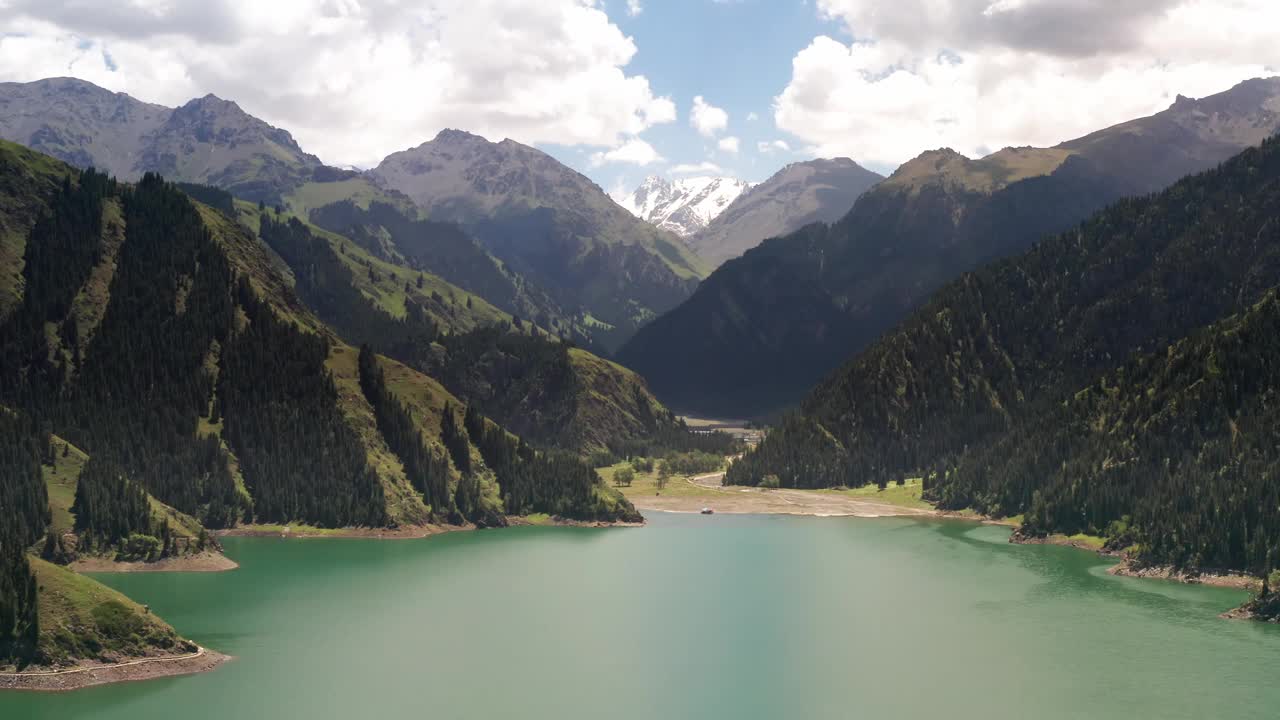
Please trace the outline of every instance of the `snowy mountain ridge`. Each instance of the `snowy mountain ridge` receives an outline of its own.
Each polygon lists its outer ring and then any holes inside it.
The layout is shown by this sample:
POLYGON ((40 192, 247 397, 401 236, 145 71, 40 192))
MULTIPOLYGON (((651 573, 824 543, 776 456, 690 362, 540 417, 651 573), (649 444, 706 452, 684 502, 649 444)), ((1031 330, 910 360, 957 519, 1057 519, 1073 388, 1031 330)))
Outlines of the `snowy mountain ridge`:
POLYGON ((705 176, 671 180, 651 175, 634 191, 619 203, 632 214, 663 229, 671 231, 683 237, 688 237, 703 229, 752 185, 736 178, 705 176))

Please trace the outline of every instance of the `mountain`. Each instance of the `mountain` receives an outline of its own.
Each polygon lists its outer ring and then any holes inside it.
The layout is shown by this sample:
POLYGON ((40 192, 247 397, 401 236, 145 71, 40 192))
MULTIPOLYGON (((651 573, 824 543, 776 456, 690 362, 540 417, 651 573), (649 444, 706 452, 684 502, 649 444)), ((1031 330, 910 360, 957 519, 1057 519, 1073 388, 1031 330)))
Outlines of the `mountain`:
MULTIPOLYGON (((257 229, 258 237, 281 261, 303 303, 351 345, 366 345, 438 380, 462 402, 479 407, 485 415, 539 447, 567 450, 583 455, 653 440, 678 429, 676 418, 651 395, 641 379, 631 371, 577 348, 541 327, 507 314, 480 297, 406 265, 377 257, 367 248, 291 216, 226 197, 242 225, 257 229)), ((189 191, 211 200, 216 189, 190 187, 189 191)))
POLYGON ((404 194, 426 210, 431 220, 456 222, 464 227, 509 268, 548 293, 554 301, 597 330, 597 336, 606 347, 615 347, 642 325, 687 297, 703 274, 702 264, 676 235, 655 228, 627 212, 588 179, 543 153, 507 139, 497 144, 458 130, 443 130, 433 141, 389 156, 367 175, 381 186, 404 194))
MULTIPOLYGON (((354 351, 321 317, 406 343, 432 341, 429 307, 399 320, 376 303, 357 305, 353 297, 365 298, 347 264, 334 261, 329 241, 311 236, 303 225, 262 217, 265 245, 247 228, 149 173, 136 186, 119 183, 95 172, 62 172, 76 179, 55 187, 45 216, 32 225, 25 253, 22 303, 0 328, 3 375, 0 403, 42 419, 94 459, 119 466, 121 475, 158 499, 212 527, 224 527, 241 522, 300 522, 334 527, 422 522, 432 518, 461 520, 454 501, 411 490, 419 484, 396 463, 385 430, 365 424, 373 420, 368 379, 362 383, 354 351), (291 256, 311 247, 306 274, 282 275, 271 251, 291 256), (327 437, 324 454, 312 452, 320 437, 327 437), (300 471, 281 472, 286 464, 300 471)), ((437 446, 440 409, 451 404, 460 418, 464 404, 426 376, 410 370, 411 383, 432 389, 436 410, 411 422, 428 424, 427 445, 437 446)), ((481 484, 502 485, 500 478, 469 463, 481 484)), ((485 523, 502 514, 501 502, 486 509, 485 523)), ((435 470, 460 483, 448 465, 435 470)), ((562 510, 593 514, 585 505, 562 510)))
MULTIPOLYGON (((586 345, 614 349, 640 325, 687 297, 704 273, 702 262, 675 236, 652 227, 625 212, 590 181, 537 150, 509 141, 493 144, 459 131, 445 131, 437 140, 387 158, 377 169, 366 173, 326 166, 300 148, 289 133, 245 113, 237 104, 209 95, 173 109, 140 101, 77 79, 57 78, 28 83, 0 83, 0 136, 82 167, 98 167, 124 180, 138 180, 145 172, 157 172, 174 181, 215 186, 243 199, 283 208, 336 233, 345 234, 383 260, 405 263, 484 297, 509 314, 526 318, 586 345)), ((6 293, 12 278, 0 278, 0 293, 6 293)))
POLYGON ((562 307, 545 291, 508 267, 480 244, 474 236, 455 223, 430 220, 407 197, 378 188, 362 177, 327 182, 311 181, 286 197, 286 207, 300 217, 307 218, 316 226, 345 237, 380 261, 432 274, 493 305, 505 314, 530 320, 537 326, 590 347, 594 346, 596 329, 562 307))
POLYGON ((867 170, 846 157, 799 162, 788 165, 765 181, 748 189, 689 239, 690 246, 713 267, 739 256, 765 239, 788 234, 814 222, 831 223, 845 215, 860 195, 884 178, 878 174, 867 170))
POLYGON ((730 482, 753 485, 774 474, 782 485, 855 486, 921 473, 929 494, 945 508, 971 507, 996 516, 1025 514, 1024 533, 1089 533, 1152 562, 1188 568, 1234 568, 1260 574, 1273 568, 1280 543, 1280 486, 1276 480, 1279 365, 1275 362, 1280 276, 1280 139, 1270 139, 1208 172, 1185 179, 1160 194, 1118 202, 1071 231, 1045 240, 1027 252, 964 275, 811 392, 801 409, 730 470, 730 482))
POLYGON ((650 176, 620 204, 632 214, 657 226, 686 238, 702 230, 742 194, 751 187, 750 183, 728 177, 695 177, 669 180, 656 176, 650 176))
POLYGON ((661 400, 682 410, 733 416, 769 413, 799 400, 814 382, 895 325, 937 289, 965 271, 1022 251, 1044 236, 1065 230, 1120 197, 1177 179, 1173 174, 1193 165, 1202 170, 1222 162, 1252 139, 1280 130, 1280 79, 1248 81, 1224 93, 1197 101, 1180 100, 1166 111, 1051 148, 1008 148, 974 161, 948 149, 926 152, 862 195, 843 219, 828 227, 818 225, 765 243, 713 272, 686 303, 646 327, 617 354, 620 361, 643 375, 661 400))
MULTIPOLYGON (((59 664, 106 656, 138 658, 188 646, 159 621, 140 622, 130 606, 87 579, 26 557, 42 537, 45 558, 63 564, 78 555, 149 561, 205 550, 205 529, 280 523, 329 527, 392 527, 433 522, 501 527, 509 515, 543 514, 589 521, 639 520, 637 512, 576 453, 535 449, 420 372, 371 350, 345 344, 342 336, 360 330, 396 349, 434 346, 440 323, 455 317, 447 307, 415 305, 412 276, 393 279, 403 316, 386 311, 390 298, 366 294, 346 258, 345 238, 316 235, 303 223, 208 187, 184 186, 218 206, 203 204, 152 172, 128 184, 0 141, 0 188, 6 189, 2 227, 26 235, 14 305, 0 326, 0 459, 6 481, 0 489, 0 609, 0 662, 59 664), (109 612, 125 633, 98 636, 69 616, 66 624, 42 624, 64 611, 109 612), (233 217, 254 212, 257 232, 233 217)), ((648 399, 647 413, 666 413, 638 384, 624 385, 626 404, 648 399)), ((355 262, 375 285, 383 280, 380 266, 355 262)), ((496 371, 488 376, 499 398, 510 378, 496 371)), ((607 404, 604 381, 583 388, 607 404)))
POLYGON ((148 103, 72 78, 55 78, 26 83, 0 83, 0 138, 17 142, 81 168, 94 166, 124 180, 138 180, 145 172, 159 172, 174 180, 217 185, 247 199, 276 203, 289 190, 306 181, 322 166, 318 159, 304 152, 288 133, 247 114, 237 104, 208 95, 174 109, 148 103))

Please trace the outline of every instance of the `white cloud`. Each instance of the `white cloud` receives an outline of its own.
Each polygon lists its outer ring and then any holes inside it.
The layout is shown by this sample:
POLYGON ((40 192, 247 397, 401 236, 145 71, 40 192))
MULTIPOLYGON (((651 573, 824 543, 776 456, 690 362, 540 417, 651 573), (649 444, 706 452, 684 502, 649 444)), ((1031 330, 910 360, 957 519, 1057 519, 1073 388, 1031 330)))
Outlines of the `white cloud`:
POLYGON ((711 137, 727 128, 728 122, 728 113, 720 108, 707 103, 702 96, 695 96, 690 116, 690 124, 701 134, 707 137, 711 137))
POLYGON ((720 166, 714 163, 707 161, 699 163, 678 164, 672 167, 669 172, 673 175, 717 175, 724 174, 724 169, 720 166))
POLYGON ((1010 145, 1051 145, 1130 118, 1147 115, 1169 106, 1177 94, 1198 97, 1219 92, 1244 79, 1274 74, 1280 66, 1280 43, 1275 42, 1275 28, 1280 26, 1280 4, 1269 0, 900 0, 891 4, 866 0, 818 0, 819 11, 844 23, 855 41, 851 45, 820 36, 793 58, 791 80, 774 102, 775 125, 812 145, 821 155, 847 155, 872 164, 894 165, 932 148, 948 146, 972 156, 1010 145))
POLYGON ((628 16, 635 17, 639 15, 643 12, 643 6, 641 0, 628 0, 626 5, 628 16))
POLYGON ((757 151, 762 154, 771 154, 775 152, 791 152, 791 147, 785 140, 779 139, 768 142, 762 141, 757 143, 757 151))
POLYGON ((625 177, 617 176, 611 185, 608 194, 615 202, 621 205, 629 198, 632 192, 627 186, 625 177))
POLYGON ((733 136, 728 136, 719 140, 718 147, 721 151, 734 154, 738 153, 740 149, 740 138, 733 136))
POLYGON ((620 145, 607 151, 594 153, 590 158, 590 163, 594 167, 612 163, 622 163, 640 166, 646 166, 663 160, 660 154, 647 142, 638 138, 631 138, 620 145))
POLYGON ((63 3, 40 0, 0 0, 0 80, 27 81, 55 75, 73 75, 148 101, 176 105, 210 92, 236 101, 249 112, 290 130, 305 148, 333 164, 365 164, 434 136, 442 127, 461 127, 493 139, 612 147, 654 125, 675 121, 675 103, 655 94, 646 78, 624 70, 636 52, 635 43, 611 22, 596 0, 427 0, 413 4, 387 0, 301 0, 263 4, 254 0, 207 0, 203 2, 63 3))
POLYGON ((759 116, 756 112, 752 111, 753 112, 749 112, 746 118, 749 122, 754 122, 759 120, 759 116))

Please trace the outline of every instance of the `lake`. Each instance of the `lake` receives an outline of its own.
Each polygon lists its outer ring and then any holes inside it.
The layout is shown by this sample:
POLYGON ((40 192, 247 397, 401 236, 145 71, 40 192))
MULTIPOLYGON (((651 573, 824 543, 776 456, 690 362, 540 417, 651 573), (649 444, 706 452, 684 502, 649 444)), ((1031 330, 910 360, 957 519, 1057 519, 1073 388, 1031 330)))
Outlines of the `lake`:
POLYGON ((1104 560, 1073 548, 1009 545, 1007 529, 968 523, 919 520, 653 514, 646 528, 591 529, 540 527, 452 534, 419 541, 226 539, 226 551, 243 566, 230 573, 104 575, 100 579, 151 607, 187 637, 237 658, 211 673, 55 694, 0 694, 0 718, 32 720, 366 718, 931 718, 964 719, 1269 718, 1280 712, 1280 627, 1221 620, 1216 615, 1246 598, 1238 591, 1108 576, 1104 560))

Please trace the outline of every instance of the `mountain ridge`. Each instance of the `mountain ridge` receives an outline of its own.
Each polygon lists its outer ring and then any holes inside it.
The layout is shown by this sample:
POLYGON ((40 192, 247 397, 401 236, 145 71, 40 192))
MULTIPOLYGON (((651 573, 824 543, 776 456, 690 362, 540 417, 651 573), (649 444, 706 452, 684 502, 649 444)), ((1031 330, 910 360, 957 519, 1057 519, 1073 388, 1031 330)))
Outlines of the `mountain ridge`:
POLYGON ((1084 533, 1103 537, 1110 549, 1132 553, 1140 561, 1188 569, 1233 568, 1260 575, 1271 572, 1280 531, 1274 484, 1277 368, 1272 350, 1280 317, 1280 242, 1274 218, 1280 203, 1280 139, 1272 137, 1211 170, 1186 178, 1158 194, 1118 201, 1072 230, 1046 239, 1027 251, 961 276, 813 390, 798 415, 790 418, 729 471, 729 482, 753 485, 774 474, 782 485, 823 486, 890 482, 916 472, 924 476, 928 496, 947 509, 971 508, 999 517, 1025 513, 1025 534, 1084 533))
POLYGON ((681 178, 670 180, 657 176, 649 176, 629 195, 619 203, 633 215, 687 239, 702 230, 744 192, 753 186, 748 182, 729 177, 706 176, 681 178))
POLYGON ((147 171, 160 172, 180 180, 219 185, 246 198, 276 203, 287 189, 305 181, 322 163, 302 150, 287 131, 272 126, 244 112, 237 103, 209 94, 173 108, 150 103, 74 78, 54 78, 26 83, 0 83, 0 137, 18 142, 79 167, 96 167, 125 180, 137 180, 147 171))
POLYGON ((715 267, 740 255, 768 238, 784 235, 816 222, 833 222, 846 214, 861 194, 883 179, 881 175, 868 171, 849 158, 842 157, 790 163, 764 181, 748 188, 702 229, 689 238, 689 245, 715 267))
POLYGON ((705 272, 702 263, 677 236, 654 227, 627 212, 592 181, 540 151, 508 139, 496 143, 460 130, 443 130, 432 140, 390 155, 366 174, 378 185, 404 194, 424 209, 429 219, 455 222, 474 234, 490 253, 550 294, 553 300, 599 331, 597 335, 607 347, 616 347, 644 323, 688 296, 705 272))
POLYGON ((643 329, 617 353, 620 361, 644 375, 659 398, 684 410, 727 416, 767 414, 800 400, 809 387, 896 324, 938 288, 965 271, 1024 250, 1039 239, 1067 229, 1118 199, 1176 181, 1184 169, 1207 170, 1242 150, 1222 138, 1246 139, 1280 130, 1280 77, 1246 82, 1198 101, 1183 100, 1161 113, 1131 121, 1052 148, 1007 148, 974 161, 952 150, 926 151, 860 197, 846 216, 823 230, 809 229, 765 243, 713 272, 687 302, 643 329), (788 382, 765 397, 758 387, 759 377, 784 377, 788 382), (665 347, 687 347, 677 360, 660 349, 665 347), (1226 134, 1215 131, 1222 127, 1248 129, 1226 134))
MULTIPOLYGON (((342 228, 389 259, 396 256, 472 289, 499 293, 492 299, 510 313, 532 317, 588 345, 614 350, 641 325, 687 296, 705 272, 704 265, 677 236, 639 221, 617 205, 593 182, 542 152, 508 139, 496 144, 461 130, 443 129, 435 139, 391 155, 370 171, 331 168, 301 148, 289 133, 244 112, 236 102, 205 94, 174 109, 147 103, 75 78, 55 78, 26 83, 0 83, 0 135, 83 168, 95 166, 126 180, 136 180, 147 172, 158 172, 175 181, 213 185, 249 201, 290 208, 309 221, 338 203, 350 202, 365 212, 374 200, 404 216, 391 224, 401 228, 421 220, 458 224, 468 237, 449 245, 452 256, 400 253, 385 223, 344 222, 342 228)), ((417 231, 399 239, 425 247, 417 231)))

